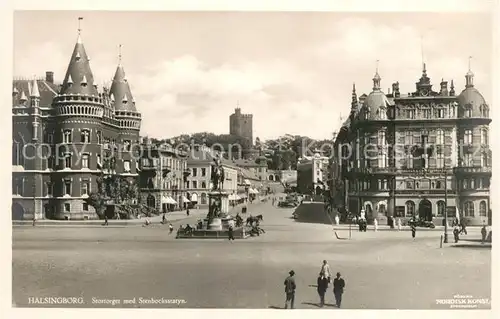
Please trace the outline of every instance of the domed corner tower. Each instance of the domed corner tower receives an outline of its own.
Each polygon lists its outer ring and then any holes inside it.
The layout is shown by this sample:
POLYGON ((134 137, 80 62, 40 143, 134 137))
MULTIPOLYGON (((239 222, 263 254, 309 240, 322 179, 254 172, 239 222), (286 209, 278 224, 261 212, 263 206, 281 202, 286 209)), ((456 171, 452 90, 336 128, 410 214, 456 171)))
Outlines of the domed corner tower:
POLYGON ((124 69, 121 63, 121 53, 120 60, 115 73, 110 90, 109 95, 119 127, 118 146, 119 155, 117 159, 117 173, 125 177, 130 180, 136 179, 138 175, 139 159, 139 134, 141 126, 141 113, 137 111, 134 98, 131 91, 130 86, 126 77, 124 69))
POLYGON ((98 218, 94 208, 88 205, 85 200, 91 192, 97 190, 96 180, 100 172, 99 167, 101 153, 102 135, 102 122, 104 106, 103 96, 98 91, 85 48, 82 41, 79 28, 76 43, 67 68, 66 74, 59 93, 53 98, 54 134, 54 174, 52 174, 52 183, 54 191, 51 208, 53 213, 52 218, 73 220, 77 219, 94 219, 98 218))
POLYGON ((466 82, 464 90, 457 96, 458 110, 458 121, 457 130, 458 152, 459 160, 456 169, 456 176, 459 194, 459 215, 470 225, 474 225, 491 224, 490 188, 492 172, 491 168, 492 164, 492 153, 489 144, 490 131, 489 126, 491 122, 489 111, 489 106, 480 92, 473 85, 474 75, 469 66, 469 69, 465 76, 466 82))

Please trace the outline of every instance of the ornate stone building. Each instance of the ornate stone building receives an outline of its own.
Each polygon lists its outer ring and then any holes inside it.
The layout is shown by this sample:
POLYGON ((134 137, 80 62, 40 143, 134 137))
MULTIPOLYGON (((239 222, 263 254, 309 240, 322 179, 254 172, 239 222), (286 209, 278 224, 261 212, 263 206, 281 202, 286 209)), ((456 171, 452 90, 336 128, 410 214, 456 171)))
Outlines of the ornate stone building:
POLYGON ((97 189, 96 178, 102 174, 118 174, 134 180, 137 175, 136 168, 137 164, 131 152, 134 144, 138 144, 141 116, 137 110, 122 64, 118 65, 110 90, 105 88, 99 91, 91 69, 89 59, 80 36, 80 30, 62 85, 54 84, 54 73, 47 72, 46 79, 22 80, 14 80, 12 94, 13 151, 12 166, 12 219, 32 219, 34 213, 37 219, 97 219, 94 208, 88 206, 84 200, 93 191, 97 189))
POLYGON ((469 70, 466 75, 466 85, 462 92, 456 97, 453 80, 449 89, 447 81, 441 81, 439 91, 434 91, 424 63, 422 75, 416 85, 416 91, 407 95, 400 94, 399 82, 392 84, 392 92, 385 94, 381 89, 381 78, 377 71, 373 79, 373 89, 370 94, 359 99, 353 86, 350 117, 343 125, 335 141, 335 147, 341 149, 342 158, 334 159, 335 174, 338 178, 335 194, 337 207, 347 206, 349 211, 358 214, 363 208, 368 219, 377 219, 384 224, 390 215, 404 219, 415 216, 441 224, 446 210, 449 218, 458 217, 467 221, 469 225, 491 224, 490 195, 491 165, 491 151, 489 147, 489 125, 491 121, 488 104, 473 84, 474 74, 469 70))

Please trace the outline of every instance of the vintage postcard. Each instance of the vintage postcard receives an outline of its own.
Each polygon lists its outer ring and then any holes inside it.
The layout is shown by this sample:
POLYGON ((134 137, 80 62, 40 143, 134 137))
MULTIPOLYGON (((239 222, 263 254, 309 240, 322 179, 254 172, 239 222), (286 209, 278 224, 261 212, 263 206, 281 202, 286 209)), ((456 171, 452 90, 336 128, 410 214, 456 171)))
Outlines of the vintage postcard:
POLYGON ((272 317, 274 309, 479 310, 487 317, 492 307, 492 223, 494 196, 492 190, 494 106, 493 65, 493 13, 479 10, 439 12, 407 11, 283 11, 171 11, 116 10, 16 10, 13 15, 12 135, 11 189, 12 251, 12 308, 266 309, 272 317))

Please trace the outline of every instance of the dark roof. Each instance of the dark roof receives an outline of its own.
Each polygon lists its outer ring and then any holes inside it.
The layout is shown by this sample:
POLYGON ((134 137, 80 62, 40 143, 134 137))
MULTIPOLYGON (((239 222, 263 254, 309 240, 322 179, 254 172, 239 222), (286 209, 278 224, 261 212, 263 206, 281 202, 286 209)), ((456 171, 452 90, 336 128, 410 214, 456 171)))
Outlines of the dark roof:
MULTIPOLYGON (((57 95, 57 85, 41 80, 37 80, 37 83, 40 96, 40 107, 51 107, 52 102, 53 98, 57 95)), ((25 105, 29 105, 30 96, 31 94, 32 80, 23 79, 21 80, 13 80, 13 92, 12 96, 13 102, 13 106, 20 105, 20 99, 23 92, 28 101, 25 105), (15 90, 18 92, 14 94, 15 90)))
POLYGON ((135 102, 131 92, 129 84, 125 76, 125 72, 123 67, 120 63, 117 68, 115 74, 110 90, 110 97, 112 94, 112 99, 115 110, 120 111, 129 111, 136 112, 135 102))
POLYGON ((233 164, 240 167, 258 167, 267 166, 267 162, 258 163, 254 161, 241 159, 232 160, 233 164))
POLYGON ((79 35, 73 51, 62 86, 60 94, 80 94, 85 95, 98 96, 98 92, 96 87, 94 87, 94 78, 90 66, 89 59, 79 35))

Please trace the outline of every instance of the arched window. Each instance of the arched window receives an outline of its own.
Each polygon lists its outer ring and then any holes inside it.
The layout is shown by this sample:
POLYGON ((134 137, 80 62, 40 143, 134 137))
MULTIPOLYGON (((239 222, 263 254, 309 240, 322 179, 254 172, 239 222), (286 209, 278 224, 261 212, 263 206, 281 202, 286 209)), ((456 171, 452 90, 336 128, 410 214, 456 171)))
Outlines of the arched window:
POLYGON ((415 203, 412 201, 408 201, 405 203, 406 209, 406 216, 414 216, 415 210, 415 203))
POLYGON ((156 207, 155 202, 155 197, 153 195, 149 195, 147 198, 147 206, 150 207, 154 208, 156 207))
POLYGON ((468 201, 464 203, 464 216, 467 217, 474 217, 474 203, 470 201, 468 201))
POLYGON ((437 204, 437 216, 444 216, 446 208, 446 205, 444 201, 438 201, 437 204))
POLYGON ((273 175, 269 175, 269 180, 272 181, 274 180, 274 176, 273 175))
POLYGON ((487 207, 486 200, 485 202, 484 200, 480 202, 479 216, 483 217, 487 216, 487 207))
POLYGON ((207 195, 206 193, 202 193, 201 195, 201 199, 200 204, 207 204, 207 195))
POLYGON ((379 214, 386 215, 386 205, 382 203, 380 205, 379 203, 378 212, 379 214))
POLYGON ((205 189, 206 187, 206 182, 204 181, 202 181, 201 186, 202 189, 205 189))
POLYGON ((488 130, 485 128, 484 127, 481 131, 481 145, 488 145, 489 141, 488 140, 488 130))

